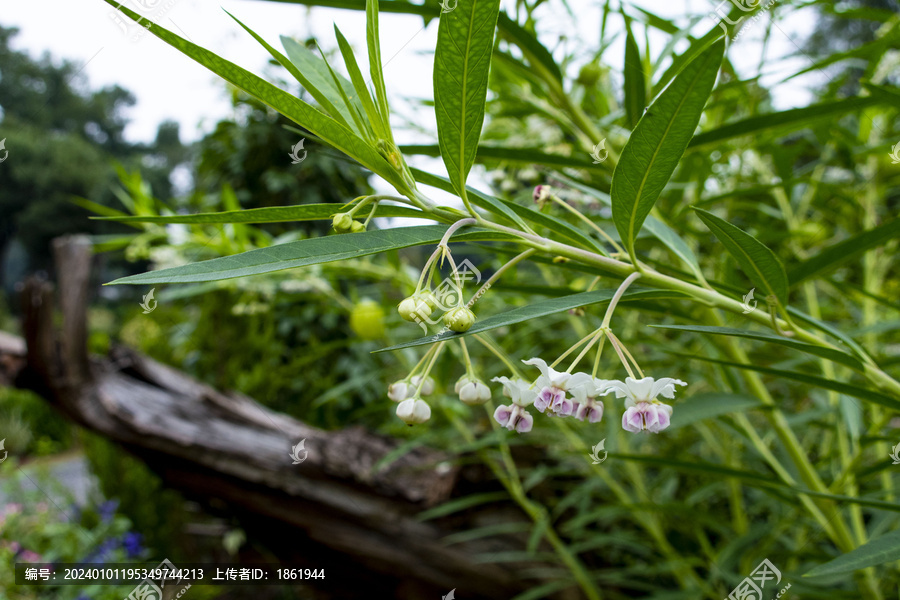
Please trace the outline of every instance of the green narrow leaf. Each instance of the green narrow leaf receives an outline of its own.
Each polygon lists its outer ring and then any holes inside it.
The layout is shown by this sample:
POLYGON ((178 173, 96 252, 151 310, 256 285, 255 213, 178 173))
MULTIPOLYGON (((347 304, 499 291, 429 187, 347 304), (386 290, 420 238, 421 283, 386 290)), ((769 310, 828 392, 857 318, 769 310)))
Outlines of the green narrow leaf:
MULTIPOLYGON (((448 331, 377 350, 373 352, 385 352, 405 348, 430 344, 451 338, 468 336, 498 328, 515 324, 580 307, 608 302, 615 293, 615 288, 584 292, 537 302, 479 320, 465 333, 456 333, 448 331)), ((683 293, 631 286, 622 297, 622 301, 682 297, 683 293)))
MULTIPOLYGON (((235 86, 307 129, 333 147, 353 158, 399 189, 405 189, 407 185, 402 178, 378 152, 351 130, 314 107, 229 61, 176 35, 156 24, 143 20, 149 32, 235 86)), ((114 0, 104 0, 108 4, 137 22, 142 17, 114 0)))
POLYGON ((562 83, 562 75, 559 67, 554 60, 551 53, 543 46, 535 35, 524 28, 505 14, 501 12, 498 19, 498 28, 503 38, 517 45, 530 64, 543 70, 557 82, 562 83))
POLYGON ((820 252, 815 256, 793 267, 788 274, 789 281, 794 285, 845 263, 856 258, 868 250, 900 236, 900 219, 896 219, 851 237, 820 252))
POLYGON ((379 0, 366 0, 367 31, 367 42, 371 80, 375 89, 376 99, 383 122, 383 127, 387 134, 387 140, 393 143, 393 138, 390 126, 390 113, 383 74, 380 46, 379 27, 379 0))
POLYGON ((630 19, 626 18, 626 40, 624 64, 624 90, 627 124, 629 129, 634 129, 643 114, 646 103, 646 85, 640 51, 632 33, 630 19))
POLYGON ((455 189, 460 196, 466 196, 466 179, 474 161, 484 119, 484 111, 495 29, 498 19, 500 0, 458 0, 458 5, 453 11, 442 14, 439 25, 434 67, 434 97, 439 143, 443 160, 455 189))
MULTIPOLYGON (((345 116, 345 120, 354 121, 353 107, 347 105, 344 99, 354 95, 355 91, 350 81, 340 75, 336 75, 337 84, 331 70, 324 59, 319 57, 304 45, 289 37, 281 36, 280 40, 289 60, 309 83, 310 88, 301 80, 301 84, 324 106, 331 105, 345 116)), ((354 108, 361 113, 363 109, 361 103, 357 100, 354 108)), ((359 135, 364 135, 365 131, 358 131, 359 135)))
MULTIPOLYGON (((271 207, 218 212, 177 215, 132 215, 93 217, 91 219, 131 223, 184 224, 267 223, 320 220, 329 220, 340 210, 341 205, 330 203, 277 207, 271 207)), ((380 205, 375 216, 386 217, 434 218, 419 210, 400 206, 380 205)), ((371 213, 371 207, 363 207, 355 215, 360 218, 365 218, 371 213)))
MULTIPOLYGON (((369 231, 353 234, 332 235, 302 240, 250 251, 230 256, 125 277, 113 281, 108 285, 123 284, 141 285, 148 284, 183 283, 211 281, 261 274, 292 268, 365 256, 390 250, 438 242, 448 227, 441 225, 427 225, 414 227, 369 231)), ((474 228, 456 235, 454 239, 459 241, 502 240, 513 239, 509 236, 474 228)))
MULTIPOLYGON (((317 88, 294 64, 291 60, 269 44, 260 36, 241 21, 226 10, 225 12, 269 52, 271 56, 291 73, 328 113, 332 117, 339 121, 350 129, 354 129, 346 115, 333 104, 328 96, 317 88)), ((361 134, 360 130, 354 133, 361 134)))
POLYGON ((680 258, 683 260, 699 281, 704 281, 704 277, 701 270, 697 257, 681 236, 665 223, 651 215, 649 215, 644 223, 644 227, 680 258))
POLYGON ((354 98, 359 98, 372 128, 377 136, 382 139, 388 139, 388 135, 384 128, 384 121, 377 107, 372 99, 364 78, 360 70, 351 46, 335 24, 334 29, 340 50, 356 94, 354 98))
POLYGON ((678 331, 687 331, 707 334, 732 336, 774 343, 794 349, 844 365, 860 372, 864 371, 863 362, 856 357, 841 351, 788 338, 765 332, 758 332, 726 327, 708 326, 683 326, 651 325, 655 328, 678 331))
MULTIPOLYGON (((554 168, 577 168, 593 170, 599 170, 597 166, 590 160, 577 156, 570 156, 550 154, 538 148, 516 147, 508 147, 482 144, 477 147, 475 159, 476 163, 485 163, 493 161, 504 161, 527 165, 538 164, 554 168)), ((435 144, 411 144, 398 146, 402 153, 409 155, 422 155, 436 157, 441 155, 440 145, 435 144)))
MULTIPOLYGON (((708 32, 698 39, 692 42, 688 49, 683 53, 677 56, 673 57, 671 64, 653 87, 652 95, 657 95, 688 65, 705 52, 714 44, 722 40, 723 34, 722 30, 718 25, 714 25, 708 32)), ((740 11, 736 8, 734 8, 732 14, 740 11)))
POLYGON ((433 508, 421 512, 416 515, 417 520, 424 521, 445 516, 469 508, 483 504, 501 502, 508 500, 509 496, 504 492, 485 492, 487 493, 474 494, 451 500, 433 508))
POLYGON ((900 530, 894 530, 859 547, 831 561, 816 567, 805 573, 803 577, 812 577, 845 573, 894 561, 900 559, 900 530))
POLYGON ((724 42, 719 41, 689 64, 651 105, 636 126, 623 150, 612 177, 611 194, 613 218, 620 236, 630 255, 634 257, 634 241, 642 225, 675 169, 697 126, 705 104, 711 93, 724 52, 724 42))
POLYGON ((376 138, 373 128, 368 118, 364 117, 365 109, 351 82, 348 90, 343 84, 344 78, 339 75, 331 66, 328 61, 324 52, 317 44, 317 47, 322 55, 325 66, 328 71, 330 77, 342 100, 343 104, 349 112, 358 130, 366 132, 364 136, 369 141, 374 142, 376 138))
POLYGON ((722 243, 755 285, 765 291, 767 296, 775 296, 782 308, 788 305, 788 279, 782 263, 770 249, 750 235, 724 220, 702 209, 694 208, 699 217, 722 243))
MULTIPOLYGON (((605 256, 609 255, 601 245, 577 228, 562 220, 555 217, 515 203, 487 196, 468 186, 469 193, 473 196, 473 203, 489 211, 506 218, 522 227, 528 229, 523 220, 545 227, 567 240, 591 249, 605 256), (492 202, 480 203, 487 198, 491 198, 492 202)), ((410 170, 417 182, 436 187, 450 193, 454 193, 452 185, 448 179, 413 168, 410 170)))
POLYGON ((677 408, 672 415, 670 428, 681 427, 734 412, 741 412, 758 408, 763 405, 760 400, 751 396, 739 394, 713 392, 697 394, 677 403, 677 408))
POLYGON ((760 115, 725 124, 715 129, 700 133, 691 140, 689 147, 693 148, 741 136, 757 134, 762 131, 783 128, 790 130, 800 129, 808 124, 817 120, 847 113, 882 104, 890 104, 882 98, 869 96, 848 98, 775 113, 760 115))
POLYGON ((771 375, 777 378, 791 380, 828 390, 831 390, 896 410, 900 409, 900 401, 890 396, 855 385, 836 381, 820 377, 796 372, 765 367, 744 363, 731 362, 698 355, 693 355, 673 352, 672 355, 682 357, 689 360, 697 360, 754 371, 771 375))
MULTIPOLYGON (((528 231, 528 226, 520 216, 505 201, 483 193, 467 185, 466 190, 471 196, 474 204, 501 218, 510 224, 515 224, 528 231)), ((446 178, 413 168, 411 172, 416 180, 421 183, 432 186, 452 194, 456 192, 451 182, 446 178)))

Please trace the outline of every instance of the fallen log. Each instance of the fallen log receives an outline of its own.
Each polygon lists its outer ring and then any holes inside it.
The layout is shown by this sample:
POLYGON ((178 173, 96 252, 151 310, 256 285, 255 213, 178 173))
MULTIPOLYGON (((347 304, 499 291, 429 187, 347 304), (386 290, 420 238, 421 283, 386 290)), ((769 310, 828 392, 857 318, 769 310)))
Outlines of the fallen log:
POLYGON ((86 237, 74 236, 55 240, 62 330, 53 328, 53 288, 49 283, 31 278, 22 292, 24 345, 11 336, 0 337, 0 377, 39 392, 71 419, 117 443, 149 465, 166 484, 215 511, 238 517, 247 534, 263 541, 282 560, 326 569, 335 576, 321 587, 335 588, 328 597, 367 597, 371 595, 400 599, 437 598, 455 588, 460 598, 510 598, 525 589, 519 570, 543 565, 534 562, 491 564, 477 561, 479 555, 522 550, 524 542, 516 537, 492 537, 448 546, 441 539, 463 527, 524 519, 512 505, 492 504, 451 519, 419 520, 417 514, 452 497, 459 487, 473 487, 444 453, 428 448, 413 449, 380 470, 374 468, 399 442, 356 427, 327 432, 268 409, 242 394, 219 391, 129 348, 115 347, 107 358, 91 357, 87 351, 86 311, 92 250, 86 237), (305 439, 306 458, 299 464, 292 464, 291 448, 305 439))

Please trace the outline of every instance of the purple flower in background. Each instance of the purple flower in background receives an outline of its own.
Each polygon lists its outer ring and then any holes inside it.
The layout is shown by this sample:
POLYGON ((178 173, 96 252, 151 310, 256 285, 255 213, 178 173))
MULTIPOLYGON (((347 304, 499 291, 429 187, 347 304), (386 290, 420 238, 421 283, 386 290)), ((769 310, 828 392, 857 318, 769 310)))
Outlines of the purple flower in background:
POLYGON ((92 563, 105 563, 106 561, 107 555, 117 549, 121 545, 117 537, 110 537, 105 540, 90 554, 85 558, 83 562, 92 563))
POLYGON ((103 522, 106 523, 110 522, 114 516, 119 504, 119 500, 109 500, 102 503, 98 508, 98 512, 103 522))
POLYGON ((126 551, 128 558, 138 558, 144 550, 143 546, 141 545, 142 539, 142 535, 137 532, 127 532, 122 539, 122 546, 126 551))

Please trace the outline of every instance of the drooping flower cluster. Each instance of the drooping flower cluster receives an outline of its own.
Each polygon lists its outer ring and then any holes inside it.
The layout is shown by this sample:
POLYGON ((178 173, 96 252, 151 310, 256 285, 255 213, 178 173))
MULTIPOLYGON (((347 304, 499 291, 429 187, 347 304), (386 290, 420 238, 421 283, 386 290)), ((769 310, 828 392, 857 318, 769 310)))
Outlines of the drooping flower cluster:
MULTIPOLYGON (((498 406, 493 415, 496 422, 511 431, 526 433, 533 428, 534 418, 526 409, 533 406, 541 413, 554 417, 573 417, 577 420, 595 424, 602 420, 605 407, 602 398, 615 391, 616 398, 625 398, 622 426, 625 431, 658 433, 670 427, 672 407, 659 401, 656 397, 674 399, 675 385, 688 385, 679 379, 645 377, 637 361, 609 325, 616 307, 630 285, 643 275, 637 270, 625 278, 611 297, 601 325, 565 352, 551 365, 537 356, 522 362, 539 370, 540 374, 532 383, 521 378, 496 377, 491 380, 502 384, 504 395, 511 403, 498 406), (603 343, 608 340, 628 374, 624 381, 596 378, 603 343), (598 343, 592 374, 572 371, 582 358, 598 343), (582 349, 566 371, 558 371, 553 367, 583 344, 582 349)), ((448 307, 442 318, 446 330, 461 333, 469 331, 475 323, 475 314, 468 308, 506 269, 528 256, 534 250, 528 250, 512 259, 495 272, 468 304, 463 302, 462 285, 464 280, 452 258, 448 244, 452 234, 461 227, 478 223, 475 218, 463 218, 449 227, 422 270, 414 292, 399 304, 398 311, 404 320, 415 322, 423 328, 438 304, 435 293, 431 291, 431 281, 439 262, 448 259, 453 269, 456 304, 448 307)), ((421 360, 407 378, 390 385, 387 397, 398 403, 397 414, 408 425, 423 423, 431 417, 431 408, 420 396, 430 394, 435 386, 429 375, 446 341, 442 338, 421 360)), ((491 389, 476 376, 464 340, 461 336, 459 342, 467 373, 456 382, 455 391, 466 405, 481 405, 491 400, 491 389)), ((541 206, 552 201, 568 206, 553 193, 551 186, 537 186, 534 191, 534 200, 541 206)), ((476 336, 479 341, 497 355, 515 371, 501 350, 476 336)), ((624 252, 615 241, 610 239, 613 246, 624 252)))
POLYGON ((615 391, 617 398, 626 398, 622 423, 624 430, 635 433, 644 432, 659 433, 670 425, 672 407, 659 401, 657 397, 674 398, 675 386, 687 384, 677 379, 663 378, 658 380, 648 377, 637 380, 627 376, 625 382, 595 378, 585 373, 572 373, 556 371, 540 358, 533 358, 522 362, 539 368, 541 374, 533 384, 520 379, 511 380, 505 377, 499 377, 492 380, 504 384, 504 395, 512 399, 512 404, 498 407, 494 415, 496 421, 502 426, 520 433, 530 431, 533 425, 533 418, 524 408, 533 405, 540 412, 559 417, 571 416, 580 421, 596 423, 603 419, 604 405, 599 398, 615 391))

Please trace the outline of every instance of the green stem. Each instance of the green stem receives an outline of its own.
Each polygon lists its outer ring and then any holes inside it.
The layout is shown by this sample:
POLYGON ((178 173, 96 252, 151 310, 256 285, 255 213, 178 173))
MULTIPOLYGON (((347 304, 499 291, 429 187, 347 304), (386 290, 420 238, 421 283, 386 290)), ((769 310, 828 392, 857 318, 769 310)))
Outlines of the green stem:
MULTIPOLYGON (((602 594, 577 556, 573 554, 552 526, 550 517, 545 508, 529 499, 522 486, 515 463, 511 455, 507 442, 501 438, 499 447, 507 473, 503 474, 499 466, 482 448, 478 452, 482 459, 495 474, 521 509, 531 518, 535 525, 543 529, 543 535, 550 544, 559 558, 571 572, 588 600, 602 600, 602 594)), ((461 423, 458 418, 446 411, 447 415, 465 441, 470 444, 476 440, 469 427, 461 423)), ((485 407, 489 415, 493 412, 493 403, 487 403, 485 407)), ((498 431, 500 426, 490 417, 493 430, 498 431)))

